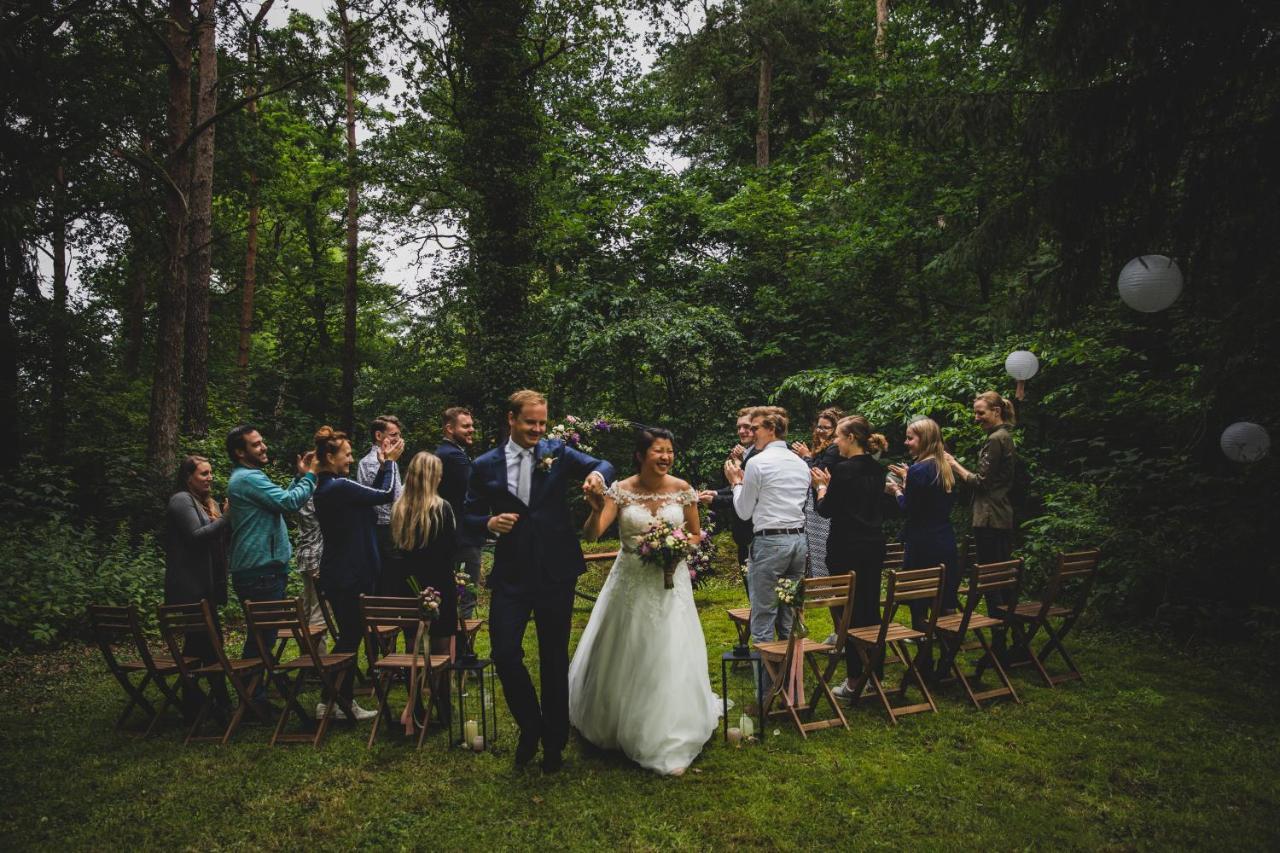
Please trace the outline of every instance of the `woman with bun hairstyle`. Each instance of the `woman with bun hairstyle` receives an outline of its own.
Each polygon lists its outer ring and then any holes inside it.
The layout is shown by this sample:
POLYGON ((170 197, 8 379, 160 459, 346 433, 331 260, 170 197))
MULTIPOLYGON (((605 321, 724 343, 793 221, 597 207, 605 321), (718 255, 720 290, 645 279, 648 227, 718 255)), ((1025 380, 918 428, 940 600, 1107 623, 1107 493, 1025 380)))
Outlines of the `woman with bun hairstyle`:
MULTIPOLYGON (((813 469, 827 471, 841 459, 835 440, 837 423, 843 416, 843 411, 834 407, 829 407, 820 412, 815 419, 812 431, 812 449, 802 441, 793 442, 791 448, 813 469)), ((805 533, 808 549, 807 577, 827 577, 826 551, 830 522, 816 510, 817 494, 811 487, 804 506, 805 522, 805 533)))
MULTIPOLYGON (((378 448, 380 467, 373 487, 364 486, 348 478, 353 459, 350 439, 344 434, 324 425, 315 435, 315 451, 319 480, 314 493, 314 504, 324 543, 319 572, 319 586, 330 604, 337 624, 338 636, 333 653, 338 654, 358 651, 363 633, 359 595, 374 593, 381 570, 381 561, 377 542, 375 506, 390 504, 394 499, 392 484, 392 467, 403 451, 403 439, 387 437, 378 448)), ((369 719, 377 714, 352 703, 357 719, 369 719)), ((351 699, 353 682, 347 678, 342 688, 343 698, 351 699)), ((340 708, 334 708, 335 716, 340 719, 346 716, 340 708)), ((325 702, 317 706, 317 714, 323 713, 325 702)))
MULTIPOLYGON (((955 474, 973 493, 971 530, 977 552, 977 561, 982 564, 1012 560, 1013 536, 1013 511, 1010 495, 1015 473, 1016 453, 1009 427, 1015 423, 1014 403, 994 391, 984 391, 973 400, 974 420, 988 435, 979 453, 977 471, 971 473, 948 452, 946 458, 955 474)), ((1013 590, 999 590, 987 596, 987 612, 993 614, 1005 606, 1013 590)), ((1001 629, 993 633, 993 645, 999 653, 1005 649, 1005 631, 1001 629)))
MULTIPOLYGON (((886 493, 884 469, 873 455, 887 450, 887 442, 883 435, 874 432, 866 418, 855 415, 842 418, 837 424, 834 445, 838 450, 840 459, 828 472, 816 467, 810 472, 817 491, 817 513, 830 520, 830 532, 827 542, 826 558, 828 574, 835 575, 851 572, 856 573, 854 599, 850 627, 878 626, 880 619, 879 605, 881 576, 885 557, 885 539, 883 528, 886 513, 893 510, 895 503, 886 493)), ((846 682, 833 691, 839 698, 851 700, 856 682, 862 674, 862 663, 850 642, 846 647, 846 682)))

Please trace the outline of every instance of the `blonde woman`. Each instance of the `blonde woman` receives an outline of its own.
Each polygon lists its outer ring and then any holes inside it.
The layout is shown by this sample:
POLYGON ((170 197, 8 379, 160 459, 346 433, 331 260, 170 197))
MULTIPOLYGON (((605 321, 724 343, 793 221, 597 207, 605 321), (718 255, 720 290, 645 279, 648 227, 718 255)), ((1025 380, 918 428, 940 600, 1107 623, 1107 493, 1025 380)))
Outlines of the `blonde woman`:
POLYGON ((408 579, 412 577, 421 588, 432 587, 442 595, 439 614, 431 625, 432 650, 437 653, 451 653, 451 640, 458 631, 457 586, 454 577, 454 557, 457 546, 456 522, 451 506, 438 494, 443 472, 442 462, 435 454, 423 451, 416 454, 409 463, 401 494, 391 510, 390 535, 394 550, 392 569, 399 579, 399 594, 411 595, 408 579))
POLYGON ((891 466, 891 471, 904 482, 902 487, 894 483, 890 487, 906 517, 901 537, 904 544, 904 569, 927 568, 941 564, 946 566, 943 611, 952 611, 958 607, 956 592, 960 582, 960 566, 958 561, 955 536, 950 517, 956 498, 956 478, 949 462, 938 424, 930 418, 919 418, 907 426, 906 447, 914 462, 909 466, 891 466))

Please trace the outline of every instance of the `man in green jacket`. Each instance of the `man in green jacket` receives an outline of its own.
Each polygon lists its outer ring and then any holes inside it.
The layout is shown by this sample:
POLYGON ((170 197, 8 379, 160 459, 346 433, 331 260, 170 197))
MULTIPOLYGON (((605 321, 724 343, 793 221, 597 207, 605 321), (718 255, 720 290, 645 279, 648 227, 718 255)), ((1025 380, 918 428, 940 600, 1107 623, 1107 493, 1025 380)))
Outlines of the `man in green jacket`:
MULTIPOLYGON (((233 464, 228 486, 230 505, 231 544, 229 566, 232 586, 241 602, 283 599, 292 550, 283 514, 287 511, 296 511, 309 500, 316 485, 314 452, 308 452, 298 459, 296 476, 288 489, 283 489, 272 481, 262 469, 268 461, 267 447, 259 431, 254 426, 242 425, 232 430, 226 438, 226 450, 233 464)), ((246 639, 242 656, 248 658, 262 656, 255 637, 250 633, 246 639)), ((261 700, 265 695, 265 687, 260 689, 254 700, 261 700)))

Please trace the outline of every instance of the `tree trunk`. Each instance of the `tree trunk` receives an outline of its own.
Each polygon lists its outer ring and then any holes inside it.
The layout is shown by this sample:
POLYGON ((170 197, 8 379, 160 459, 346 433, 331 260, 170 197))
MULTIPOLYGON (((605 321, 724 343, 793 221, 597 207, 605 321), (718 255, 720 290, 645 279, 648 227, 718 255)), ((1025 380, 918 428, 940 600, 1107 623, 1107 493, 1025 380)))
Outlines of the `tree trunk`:
POLYGON ((773 63, 770 50, 767 46, 762 49, 760 59, 757 106, 756 155, 756 164, 758 168, 768 168, 770 161, 770 116, 773 63))
POLYGON ((21 457, 24 448, 22 420, 19 416, 19 369, 16 331, 12 323, 11 314, 13 300, 29 270, 21 241, 6 236, 0 248, 0 405, 8 415, 0 419, 0 438, 8 451, 0 455, 0 471, 13 467, 21 457))
POLYGON ((886 37, 889 13, 889 5, 888 0, 876 0, 876 24, 874 42, 875 54, 878 60, 882 61, 887 58, 886 37))
POLYGON ((159 294, 159 324, 148 428, 148 463, 156 474, 166 473, 177 455, 183 371, 182 367, 187 295, 187 237, 189 157, 178 150, 191 131, 191 95, 190 8, 187 0, 170 0, 166 40, 172 57, 168 71, 169 86, 167 127, 171 156, 166 166, 167 175, 165 204, 167 261, 163 285, 159 294))
POLYGON ((458 63, 464 84, 458 98, 464 157, 456 166, 467 197, 466 226, 472 251, 464 277, 469 317, 467 402, 478 408, 481 422, 491 429, 505 424, 500 401, 513 390, 534 383, 534 361, 528 357, 529 291, 535 268, 535 245, 540 153, 543 135, 526 36, 530 4, 522 0, 455 0, 447 5, 456 36, 458 63))
MULTIPOLYGON (((256 169, 251 162, 249 174, 249 204, 246 254, 241 306, 237 367, 242 398, 247 395, 248 369, 254 313, 260 208, 259 191, 260 179, 256 169)), ((250 27, 247 50, 247 83, 244 94, 251 99, 247 105, 250 127, 256 132, 258 121, 256 66, 258 51, 257 34, 258 28, 273 4, 274 0, 266 0, 259 9, 250 27)))
POLYGON ((356 122, 352 27, 344 0, 337 0, 342 27, 346 108, 347 172, 346 238, 346 274, 344 288, 344 329, 342 359, 342 409, 343 427, 350 436, 354 434, 354 408, 356 361, 357 280, 358 262, 358 220, 359 180, 357 172, 356 122))
POLYGON ((147 242, 143 237, 150 221, 135 209, 128 215, 127 224, 130 233, 125 312, 125 340, 124 363, 125 371, 131 378, 138 374, 144 343, 147 294, 147 283, 149 272, 147 242))
POLYGON ((50 348, 51 363, 49 425, 47 436, 53 440, 62 435, 66 415, 66 400, 69 377, 69 333, 66 226, 63 214, 65 199, 66 181, 64 168, 60 164, 55 171, 53 202, 54 221, 51 240, 53 275, 52 287, 53 297, 50 348))
MULTIPOLYGON (((192 258, 188 292, 184 370, 185 378, 185 401, 184 422, 188 433, 203 437, 208 431, 209 288, 211 275, 213 174, 215 135, 214 124, 208 124, 195 140, 191 190, 190 235, 192 258)), ((216 0, 199 0, 199 18, 196 31, 198 52, 196 126, 202 126, 216 114, 218 75, 216 36, 216 0)))

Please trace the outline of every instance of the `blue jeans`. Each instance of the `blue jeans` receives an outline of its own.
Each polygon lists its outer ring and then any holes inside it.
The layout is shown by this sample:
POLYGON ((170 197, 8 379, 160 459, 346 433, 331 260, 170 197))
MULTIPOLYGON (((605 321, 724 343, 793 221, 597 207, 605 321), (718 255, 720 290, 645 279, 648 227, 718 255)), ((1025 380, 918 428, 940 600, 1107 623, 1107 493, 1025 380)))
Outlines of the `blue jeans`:
MULTIPOLYGON (((287 575, 283 572, 275 574, 247 577, 232 575, 232 586, 244 610, 244 601, 277 601, 285 598, 287 575)), ((257 639, 253 632, 248 630, 241 658, 261 658, 263 653, 259 649, 257 639)), ((265 680, 256 690, 253 697, 255 701, 263 701, 266 697, 265 680)), ((270 654, 272 649, 267 649, 266 653, 270 654)))
POLYGON ((789 607, 779 611, 775 589, 780 578, 800 579, 804 576, 808 550, 805 534, 756 535, 752 541, 749 578, 751 610, 750 625, 752 639, 756 642, 766 642, 774 639, 776 630, 778 637, 785 638, 789 635, 793 616, 789 607))

